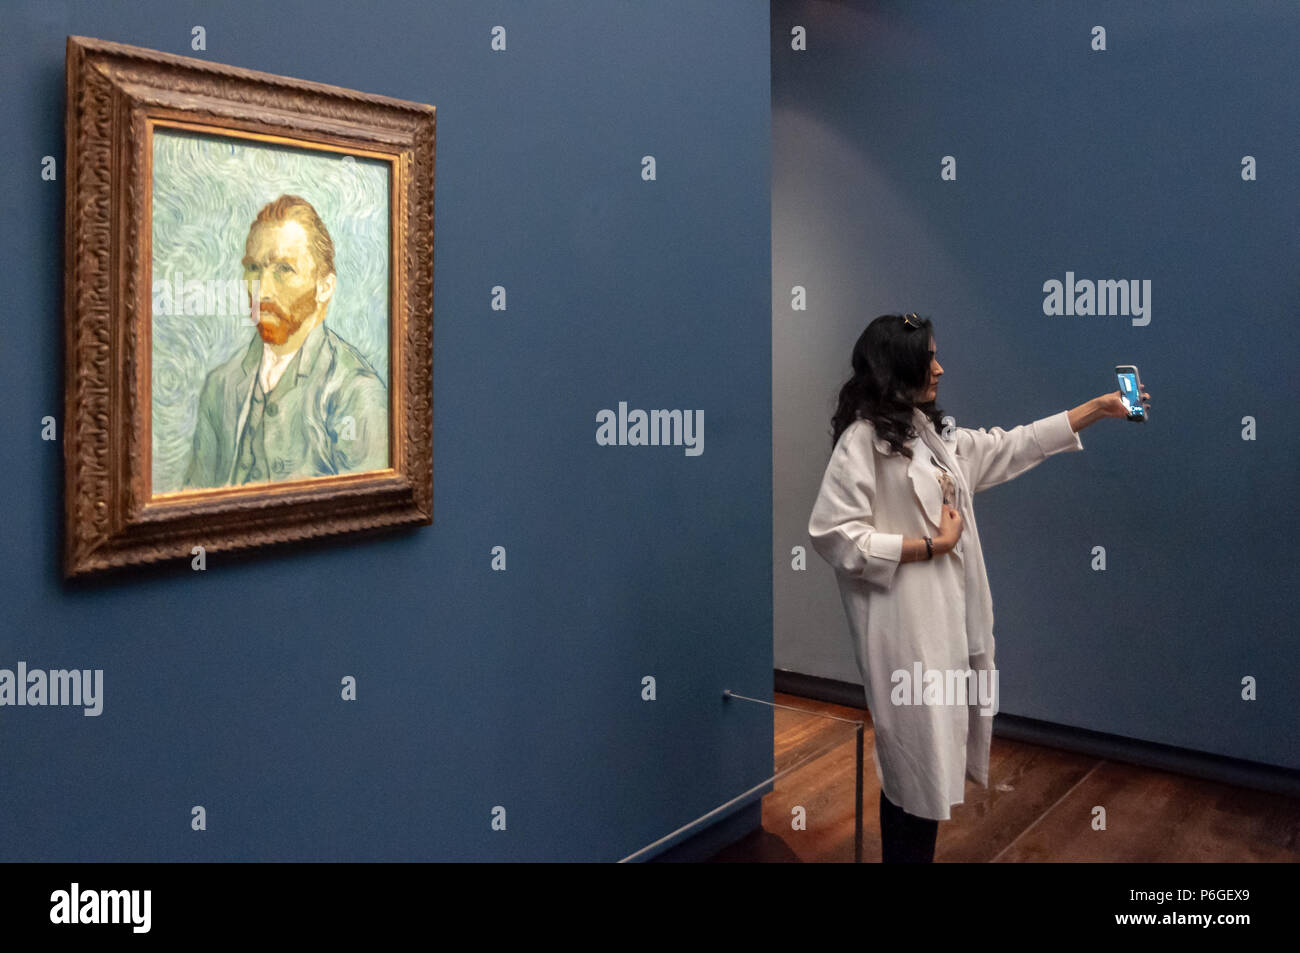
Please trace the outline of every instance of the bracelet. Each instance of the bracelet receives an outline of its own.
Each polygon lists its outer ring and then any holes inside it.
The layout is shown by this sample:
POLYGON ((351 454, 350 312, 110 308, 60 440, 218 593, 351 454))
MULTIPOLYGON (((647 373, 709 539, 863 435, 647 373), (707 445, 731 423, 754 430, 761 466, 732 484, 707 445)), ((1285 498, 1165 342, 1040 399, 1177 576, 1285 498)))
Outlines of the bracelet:
POLYGON ((924 539, 926 544, 927 550, 927 559, 933 559, 933 553, 932 542, 931 537, 927 536, 924 539))

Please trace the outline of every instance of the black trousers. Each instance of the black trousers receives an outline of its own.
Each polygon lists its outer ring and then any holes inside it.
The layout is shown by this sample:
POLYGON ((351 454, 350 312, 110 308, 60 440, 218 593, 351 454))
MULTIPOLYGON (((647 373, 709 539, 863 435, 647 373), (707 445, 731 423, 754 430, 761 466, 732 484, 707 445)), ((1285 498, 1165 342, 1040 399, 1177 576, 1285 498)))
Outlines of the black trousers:
POLYGON ((938 821, 919 817, 909 814, 886 798, 882 790, 880 797, 880 823, 882 846, 882 863, 932 863, 937 836, 938 821))

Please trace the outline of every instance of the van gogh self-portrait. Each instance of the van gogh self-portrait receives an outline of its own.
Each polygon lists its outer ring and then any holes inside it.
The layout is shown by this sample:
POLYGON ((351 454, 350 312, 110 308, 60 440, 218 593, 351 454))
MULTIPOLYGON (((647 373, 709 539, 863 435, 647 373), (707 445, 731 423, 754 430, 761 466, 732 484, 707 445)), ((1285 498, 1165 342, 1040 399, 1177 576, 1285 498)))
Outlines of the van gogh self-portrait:
POLYGON ((433 257, 436 107, 426 104, 88 37, 68 36, 66 62, 64 294, 64 574, 67 579, 207 556, 433 523, 433 257))
POLYGON ((155 494, 314 478, 381 470, 389 465, 388 320, 388 183, 385 165, 361 163, 350 156, 160 130, 155 133, 154 207, 153 482, 155 494))

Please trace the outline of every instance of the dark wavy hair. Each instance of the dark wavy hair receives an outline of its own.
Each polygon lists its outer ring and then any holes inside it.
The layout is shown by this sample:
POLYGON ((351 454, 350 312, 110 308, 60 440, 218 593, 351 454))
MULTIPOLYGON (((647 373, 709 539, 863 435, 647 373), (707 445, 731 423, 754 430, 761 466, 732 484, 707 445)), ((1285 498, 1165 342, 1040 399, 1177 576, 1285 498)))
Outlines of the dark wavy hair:
POLYGON ((929 345, 933 327, 930 320, 914 314, 907 315, 884 314, 870 322, 854 345, 851 361, 853 374, 839 391, 837 408, 832 418, 832 450, 836 446, 841 435, 857 419, 870 419, 878 436, 887 441, 893 450, 911 459, 912 453, 903 443, 918 436, 912 425, 913 409, 920 409, 939 432, 943 412, 934 401, 916 402, 915 395, 928 384, 931 359, 929 345))

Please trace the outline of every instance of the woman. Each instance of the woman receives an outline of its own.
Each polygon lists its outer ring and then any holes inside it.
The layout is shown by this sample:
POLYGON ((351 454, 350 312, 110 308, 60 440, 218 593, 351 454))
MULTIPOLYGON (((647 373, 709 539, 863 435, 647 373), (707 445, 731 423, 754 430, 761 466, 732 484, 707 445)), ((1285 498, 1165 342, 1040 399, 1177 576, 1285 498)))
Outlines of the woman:
POLYGON ((832 421, 832 452, 808 526, 813 548, 835 568, 874 727, 876 768, 881 785, 880 818, 884 862, 931 862, 939 820, 950 819, 950 807, 963 802, 966 776, 987 787, 992 715, 997 711, 992 602, 973 509, 973 494, 1021 475, 1055 453, 1083 449, 1077 432, 1103 417, 1124 417, 1129 413, 1118 391, 1012 430, 945 427, 936 400, 941 368, 930 320, 913 315, 880 315, 860 335, 852 354, 853 376, 843 385, 832 421))

